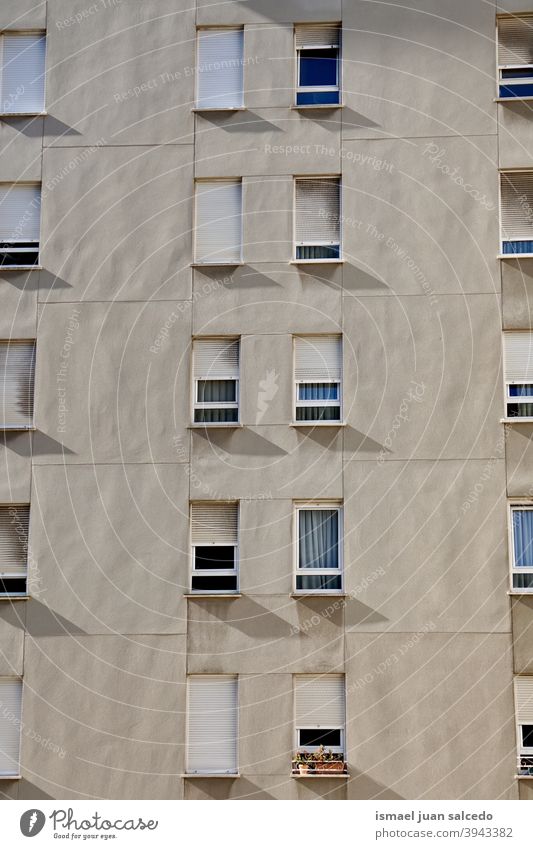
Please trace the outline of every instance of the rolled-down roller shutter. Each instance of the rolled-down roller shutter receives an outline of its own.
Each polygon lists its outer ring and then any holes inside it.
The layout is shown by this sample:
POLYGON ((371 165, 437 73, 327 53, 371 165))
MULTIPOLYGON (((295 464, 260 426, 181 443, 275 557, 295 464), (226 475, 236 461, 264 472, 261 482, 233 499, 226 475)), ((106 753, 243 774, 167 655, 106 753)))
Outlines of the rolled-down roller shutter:
POLYGON ((242 228, 242 185, 240 180, 231 180, 227 181, 199 181, 196 185, 196 260, 201 263, 240 262, 241 258, 242 228))
POLYGON ((218 108, 240 108, 243 104, 243 64, 244 32, 242 28, 232 29, 210 29, 198 30, 197 107, 201 109, 218 108))
POLYGON ((40 214, 41 188, 40 184, 24 184, 0 184, 0 242, 38 242, 40 233, 40 214))
POLYGON ((503 66, 515 66, 533 63, 533 16, 501 16, 498 20, 498 65, 503 66))
POLYGON ((19 574, 26 574, 27 570, 29 521, 29 505, 10 505, 8 506, 0 506, 0 576, 6 574, 12 575, 19 574))
POLYGON ((531 172, 505 172, 501 174, 501 215, 502 237, 504 241, 529 241, 533 239, 533 171, 531 172))
POLYGON ((193 342, 194 379, 239 379, 239 340, 233 339, 198 339, 193 342))
POLYGON ((340 178, 314 178, 312 179, 296 179, 295 188, 295 239, 297 244, 340 244, 340 178))
POLYGON ((517 332, 506 332, 503 336, 504 360, 504 376, 506 381, 522 383, 533 383, 533 333, 527 331, 517 332))
POLYGON ((0 111, 7 113, 38 113, 44 111, 45 71, 45 61, 46 39, 44 33, 6 33, 0 38, 1 62, 1 96, 0 111))
POLYGON ((340 29, 339 25, 299 25, 295 26, 295 43, 297 49, 301 49, 313 47, 338 47, 340 44, 340 29))
POLYGON ((515 699, 517 718, 518 724, 533 724, 533 676, 519 676, 514 679, 515 693, 515 699))
POLYGON ((193 503, 191 507, 191 536, 193 545, 204 545, 208 544, 221 545, 236 545, 238 540, 238 504, 206 503, 193 503))
POLYGON ((342 351, 341 338, 337 336, 324 336, 322 337, 295 337, 294 341, 295 349, 295 380, 300 381, 312 382, 321 381, 340 381, 342 368, 342 351))
POLYGON ((32 427, 33 421, 34 373, 35 367, 35 341, 5 341, 0 343, 0 426, 7 428, 21 428, 32 427))
POLYGON ((0 679, 0 775, 5 776, 18 775, 20 769, 19 765, 21 722, 22 688, 22 683, 21 679, 0 679))
POLYGON ((295 675, 294 680, 295 710, 295 717, 296 727, 339 728, 344 728, 345 722, 345 682, 344 675, 295 675))
POLYGON ((188 738, 187 773, 225 774, 238 772, 238 687, 237 678, 233 676, 191 676, 188 680, 188 738))

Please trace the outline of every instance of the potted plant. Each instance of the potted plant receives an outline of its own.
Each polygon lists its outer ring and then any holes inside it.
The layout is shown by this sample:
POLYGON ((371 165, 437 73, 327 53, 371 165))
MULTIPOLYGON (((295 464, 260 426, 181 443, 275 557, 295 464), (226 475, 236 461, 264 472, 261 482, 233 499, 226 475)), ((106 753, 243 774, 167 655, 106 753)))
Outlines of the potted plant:
POLYGON ((293 760, 293 768, 301 774, 307 774, 313 770, 313 755, 304 750, 295 753, 293 760))
POLYGON ((339 753, 333 753, 331 749, 326 751, 323 746, 320 746, 314 755, 315 766, 315 770, 317 773, 342 772, 344 771, 344 762, 343 755, 339 753))

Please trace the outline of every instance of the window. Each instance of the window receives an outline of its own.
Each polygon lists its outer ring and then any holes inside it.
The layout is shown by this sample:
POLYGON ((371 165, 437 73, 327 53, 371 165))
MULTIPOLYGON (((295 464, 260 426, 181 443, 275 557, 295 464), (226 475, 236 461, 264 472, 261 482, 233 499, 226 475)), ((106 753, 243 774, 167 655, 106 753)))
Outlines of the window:
POLYGON ((224 594, 238 592, 238 505, 218 502, 205 502, 191 504, 192 573, 192 592, 207 594, 224 594))
POLYGON ((510 15, 498 17, 498 59, 499 81, 499 98, 521 98, 533 96, 533 16, 527 15, 510 15))
POLYGON ((343 590, 342 559, 342 506, 325 503, 308 503, 296 504, 296 549, 295 592, 305 594, 317 593, 322 594, 339 593, 343 590))
POLYGON ((518 759, 518 775, 533 775, 533 676, 517 676, 514 680, 515 702, 517 729, 518 759))
POLYGON ((221 29, 198 29, 197 101, 197 109, 238 109, 243 107, 243 63, 244 33, 243 28, 225 28, 221 29))
POLYGON ((40 215, 41 187, 37 184, 0 184, 0 267, 29 267, 37 265, 39 260, 40 215))
POLYGON ((198 339, 193 341, 194 407, 194 423, 217 424, 237 423, 239 419, 239 355, 240 345, 238 339, 219 338, 215 339, 198 339))
MULTIPOLYGON (((315 754, 322 747, 332 754, 344 771, 345 751, 345 675, 330 674, 326 675, 295 675, 293 679, 294 685, 295 721, 295 749, 298 754, 315 754)), ((316 762, 312 762, 313 772, 320 772, 324 770, 324 766, 316 762)), ((296 766, 293 762, 293 771, 296 771, 296 766)))
POLYGON ((519 171, 515 172, 501 172, 501 255, 533 255, 533 172, 519 171))
POLYGON ((0 384, 1 390, 0 429, 11 429, 22 430, 33 427, 33 407, 34 385, 35 355, 35 341, 0 341, 0 384))
POLYGON ((341 336, 314 336, 304 337, 296 336, 294 340, 295 394, 295 422, 300 423, 337 423, 341 421, 341 408, 342 404, 341 391, 342 351, 341 336))
POLYGON ((0 505, 0 597, 26 596, 27 592, 28 540, 29 522, 29 505, 0 505))
POLYGON ((503 338, 506 417, 511 418, 533 418, 533 333, 527 331, 505 332, 503 338))
POLYGON ((0 703, 2 707, 0 714, 0 777, 17 777, 20 772, 19 760, 20 754, 20 739, 22 696, 22 681, 17 678, 7 678, 0 678, 0 703))
POLYGON ((216 180, 214 181, 197 181, 196 186, 196 261, 200 264, 233 264, 241 262, 242 242, 242 180, 216 180))
POLYGON ((45 53, 46 39, 44 33, 12 33, 4 32, 0 38, 1 60, 1 113, 6 114, 34 114, 43 112, 44 108, 45 73, 45 53))
POLYGON ((339 261, 341 257, 340 214, 340 179, 336 177, 295 178, 295 240, 294 255, 297 262, 339 261))
POLYGON ((336 105, 340 103, 340 29, 339 25, 320 25, 295 26, 296 65, 297 69, 296 92, 296 105, 336 105))
POLYGON ((197 675, 188 677, 187 774, 235 775, 238 771, 238 682, 236 676, 197 675))
POLYGON ((510 525, 511 535, 511 564, 512 590, 524 593, 533 592, 533 503, 528 504, 512 504, 510 508, 511 521, 510 525))

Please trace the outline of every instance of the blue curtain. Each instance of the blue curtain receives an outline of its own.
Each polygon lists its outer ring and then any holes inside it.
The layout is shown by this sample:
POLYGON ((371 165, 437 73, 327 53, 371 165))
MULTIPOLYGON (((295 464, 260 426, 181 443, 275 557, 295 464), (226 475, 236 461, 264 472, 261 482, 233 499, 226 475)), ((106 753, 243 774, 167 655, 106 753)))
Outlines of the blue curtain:
POLYGON ((339 544, 338 510, 299 510, 299 568, 320 569, 335 568, 339 566, 338 548, 339 544))
POLYGON ((515 566, 520 567, 533 567, 533 510, 513 510, 514 542, 515 566))

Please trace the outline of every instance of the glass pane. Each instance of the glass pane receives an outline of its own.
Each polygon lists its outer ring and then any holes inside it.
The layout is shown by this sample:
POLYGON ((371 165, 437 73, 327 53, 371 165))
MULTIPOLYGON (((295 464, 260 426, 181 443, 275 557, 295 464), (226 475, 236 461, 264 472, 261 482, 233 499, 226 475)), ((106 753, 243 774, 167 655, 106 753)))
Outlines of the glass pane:
POLYGON ((0 579, 0 595, 26 595, 26 577, 22 578, 16 577, 10 578, 6 578, 0 579))
POLYGON ((523 383, 525 384, 512 384, 508 385, 509 396, 512 397, 529 396, 533 396, 533 384, 523 383))
POLYGON ((533 725, 521 725, 522 733, 522 745, 525 747, 533 747, 533 725))
POLYGON ((209 569, 233 569, 235 566, 235 548, 232 546, 217 546, 195 546, 195 552, 194 567, 196 570, 209 569))
POLYGON ((236 380, 199 380, 197 383, 197 399, 199 403, 227 402, 226 403, 236 402, 236 380))
POLYGON ((297 105, 325 105, 330 104, 335 105, 340 103, 340 92, 337 88, 336 90, 316 91, 298 91, 296 95, 296 101, 297 105))
POLYGON ((194 420, 197 423, 217 423, 238 422, 238 408, 226 408, 218 409, 195 409, 194 420))
POLYGON ((519 574, 513 573, 513 589, 524 590, 533 590, 533 573, 529 573, 519 574))
POLYGON ((322 745, 326 748, 341 746, 341 729, 299 729, 299 747, 304 748, 310 746, 317 746, 322 745))
POLYGON ((296 421, 306 421, 310 422, 327 421, 340 421, 340 407, 334 406, 321 407, 319 406, 308 406, 304 407, 296 407, 296 421))
POLYGON ((325 569, 332 568, 338 568, 339 562, 338 548, 339 538, 338 510, 299 510, 299 568, 325 569))
POLYGON ((325 86, 333 86, 337 85, 337 57, 338 53, 337 49, 327 49, 312 48, 300 50, 300 66, 299 85, 308 87, 325 86))
POLYGON ((533 240, 512 240, 514 241, 505 240, 502 245, 503 254, 516 254, 533 253, 533 240))
POLYGON ((330 400, 334 401, 339 399, 339 384, 337 383, 326 384, 322 383, 302 383, 298 385, 298 400, 330 400))
POLYGON ((296 589, 299 591, 311 592, 336 591, 340 592, 342 589, 342 582, 341 575, 329 575, 315 574, 298 574, 296 581, 296 589))
POLYGON ((533 510, 526 510, 514 509, 512 513, 514 544, 514 558, 516 567, 533 567, 533 510))
POLYGON ((296 259, 300 260, 337 259, 340 257, 340 245, 326 246, 316 245, 314 246, 297 246, 296 251, 296 259))
POLYGON ((516 417, 533 417, 533 403, 523 403, 519 404, 507 403, 507 414, 509 418, 516 417))
POLYGON ((192 591, 213 592, 218 591, 233 592, 237 591, 237 575, 215 576, 193 575, 192 580, 192 591))
POLYGON ((533 68, 516 68, 512 69, 501 69, 501 79, 533 79, 533 68))

